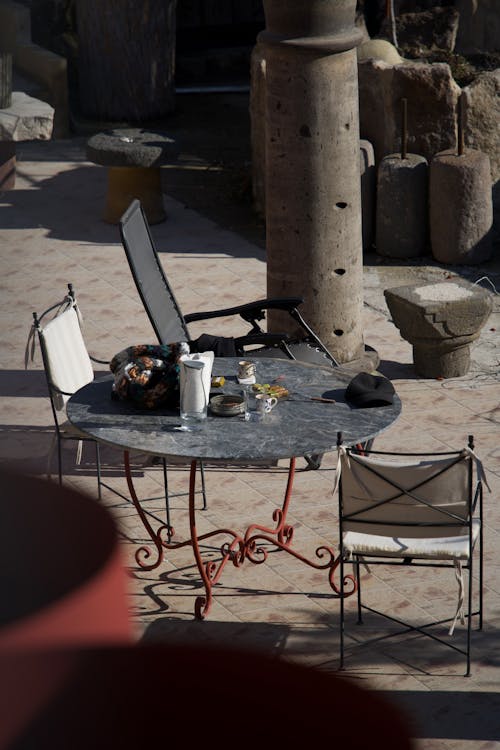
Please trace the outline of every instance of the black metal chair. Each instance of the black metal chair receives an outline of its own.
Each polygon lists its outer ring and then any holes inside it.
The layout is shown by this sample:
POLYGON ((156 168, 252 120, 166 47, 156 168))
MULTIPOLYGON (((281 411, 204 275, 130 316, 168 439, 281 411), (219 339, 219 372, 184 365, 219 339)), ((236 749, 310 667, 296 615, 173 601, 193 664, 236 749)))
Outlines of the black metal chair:
POLYGON ((466 656, 466 675, 470 674, 472 617, 477 616, 478 629, 482 628, 483 593, 482 482, 484 476, 481 463, 475 455, 472 436, 464 450, 430 454, 363 451, 343 446, 339 435, 339 526, 341 599, 340 604, 340 663, 344 666, 344 595, 357 589, 358 624, 362 624, 362 612, 367 611, 384 617, 402 627, 387 635, 361 642, 357 639, 356 648, 407 632, 417 632, 445 645, 466 656), (450 583, 458 581, 458 601, 453 617, 418 625, 406 622, 391 613, 374 608, 362 602, 359 568, 362 563, 368 568, 377 565, 401 566, 406 573, 414 566, 454 569, 455 575, 450 578, 450 583), (473 553, 476 546, 478 554, 478 605, 474 612, 472 601, 473 553), (461 647, 451 640, 457 621, 465 625, 465 646, 461 647), (354 567, 354 576, 346 574, 344 566, 351 561, 354 567), (447 639, 439 627, 451 622, 447 639), (465 585, 463 570, 469 571, 465 585))
MULTIPOLYGON (((163 344, 179 341, 189 342, 192 351, 212 350, 218 356, 239 356, 287 358, 319 365, 337 367, 338 363, 333 356, 303 318, 298 309, 303 300, 299 298, 264 299, 233 307, 206 312, 183 314, 177 302, 158 255, 147 220, 139 200, 134 199, 119 221, 119 228, 123 246, 139 294, 158 341, 163 344), (191 339, 188 328, 190 322, 237 315, 249 324, 251 330, 245 335, 232 339, 204 334, 195 341, 191 339), (271 333, 263 331, 260 324, 266 317, 265 310, 278 309, 287 312, 298 326, 303 335, 297 339, 291 339, 287 333, 271 333)), ((322 455, 304 456, 309 469, 317 469, 321 466, 322 455)))
POLYGON ((303 300, 299 298, 265 299, 229 308, 197 313, 183 314, 176 300, 157 252, 146 217, 139 200, 135 199, 121 218, 119 224, 121 238, 132 274, 141 299, 158 340, 162 345, 178 341, 187 341, 193 350, 210 349, 218 356, 230 354, 237 356, 244 355, 288 358, 324 365, 338 366, 337 361, 302 317, 298 309, 303 300), (250 325, 250 331, 245 335, 230 340, 218 336, 208 337, 216 340, 211 347, 205 335, 195 342, 191 339, 188 328, 190 322, 230 316, 238 315, 250 325), (287 311, 303 333, 301 339, 293 340, 285 333, 269 333, 262 330, 260 322, 265 320, 265 310, 277 309, 287 311))

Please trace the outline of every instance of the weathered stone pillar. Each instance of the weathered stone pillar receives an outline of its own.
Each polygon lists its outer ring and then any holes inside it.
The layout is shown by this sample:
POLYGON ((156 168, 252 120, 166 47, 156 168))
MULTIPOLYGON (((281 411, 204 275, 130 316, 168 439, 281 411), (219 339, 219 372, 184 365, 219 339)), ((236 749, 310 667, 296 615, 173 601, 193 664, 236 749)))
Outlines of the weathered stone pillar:
MULTIPOLYGON (((266 180, 267 290, 269 296, 304 296, 302 309, 305 317, 338 361, 344 363, 357 359, 363 354, 362 321, 363 297, 358 95, 356 47, 363 35, 354 25, 356 0, 264 0, 266 28, 257 39, 265 46, 266 72, 266 180)), ((280 312, 269 314, 269 330, 295 332, 280 312)))

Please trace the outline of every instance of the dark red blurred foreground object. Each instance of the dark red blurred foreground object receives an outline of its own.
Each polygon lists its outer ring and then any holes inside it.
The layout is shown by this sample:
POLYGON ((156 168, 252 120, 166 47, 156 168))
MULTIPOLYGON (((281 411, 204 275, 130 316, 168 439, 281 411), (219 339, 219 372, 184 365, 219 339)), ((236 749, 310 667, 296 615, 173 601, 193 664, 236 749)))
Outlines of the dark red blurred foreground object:
POLYGON ((73 663, 62 690, 8 750, 83 750, 197 746, 250 748, 313 747, 346 750, 409 750, 412 746, 405 716, 378 695, 335 675, 253 653, 244 653, 220 647, 152 644, 126 648, 108 648, 67 656, 73 663))
POLYGON ((109 513, 92 498, 69 488, 38 478, 19 475, 1 470, 0 478, 0 652, 10 648, 80 646, 128 641, 131 635, 126 599, 127 574, 122 561, 116 527, 109 513))
POLYGON ((114 524, 103 508, 89 498, 49 482, 2 473, 0 479, 3 492, 0 501, 1 620, 0 631, 0 750, 132 750, 203 745, 245 748, 317 745, 342 750, 409 750, 412 746, 405 716, 375 692, 360 687, 333 674, 278 660, 263 654, 233 650, 220 646, 125 644, 129 634, 125 593, 125 570, 121 567, 114 524))
POLYGON ((11 747, 11 742, 61 689, 73 662, 62 649, 80 649, 98 645, 131 643, 132 635, 126 597, 127 574, 122 562, 116 528, 108 512, 91 498, 55 483, 0 470, 0 750, 11 747))

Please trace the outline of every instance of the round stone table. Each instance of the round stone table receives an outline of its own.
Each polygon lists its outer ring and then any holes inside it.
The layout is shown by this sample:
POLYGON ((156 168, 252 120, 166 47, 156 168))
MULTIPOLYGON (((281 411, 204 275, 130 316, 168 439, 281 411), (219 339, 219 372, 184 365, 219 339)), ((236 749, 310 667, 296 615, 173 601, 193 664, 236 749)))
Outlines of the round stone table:
POLYGON ((137 129, 114 129, 93 135, 88 141, 86 150, 87 158, 94 163, 108 167, 108 183, 105 209, 103 217, 106 222, 116 224, 134 198, 138 198, 144 208, 149 224, 161 223, 166 217, 162 196, 160 167, 177 159, 179 151, 177 143, 173 138, 161 131, 137 129))
MULTIPOLYGON (((280 383, 289 390, 289 398, 280 401, 271 413, 266 423, 245 422, 243 417, 220 417, 209 412, 203 432, 183 432, 178 430, 180 423, 179 410, 162 409, 148 410, 139 409, 129 402, 111 400, 111 377, 92 382, 72 396, 67 405, 68 418, 80 429, 98 441, 125 449, 132 449, 155 455, 214 461, 262 461, 325 453, 336 449, 338 432, 342 433, 344 445, 367 442, 389 427, 401 413, 401 402, 396 394, 392 405, 372 408, 354 408, 345 399, 345 390, 354 373, 339 368, 320 367, 293 360, 256 357, 257 381, 261 383, 280 383), (334 399, 335 403, 310 400, 318 397, 334 399)), ((223 389, 212 389, 212 394, 241 392, 242 387, 237 381, 238 358, 215 358, 212 374, 226 377, 223 389)))

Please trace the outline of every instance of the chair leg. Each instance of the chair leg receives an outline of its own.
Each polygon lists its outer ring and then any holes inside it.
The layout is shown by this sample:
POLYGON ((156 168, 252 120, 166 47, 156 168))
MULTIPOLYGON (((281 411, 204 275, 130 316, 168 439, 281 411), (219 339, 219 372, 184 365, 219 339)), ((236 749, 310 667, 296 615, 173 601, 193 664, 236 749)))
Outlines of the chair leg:
POLYGON ((199 464, 200 468, 201 482, 202 494, 203 504, 202 509, 205 510, 207 509, 206 490, 205 483, 204 466, 202 461, 200 461, 199 464))
MULTIPOLYGON (((52 469, 51 471, 54 450, 56 443, 59 439, 58 433, 54 432, 49 449, 47 456, 47 460, 46 469, 47 480, 52 480, 52 469)), ((59 475, 60 475, 59 469, 58 471, 59 475)), ((60 477, 59 482, 61 483, 60 477)))
POLYGON ((57 441, 58 463, 58 472, 59 484, 62 485, 62 451, 61 440, 59 435, 57 435, 57 441))
POLYGON ((313 454, 304 456, 307 464, 307 469, 312 470, 316 470, 320 468, 323 456, 323 454, 313 454))
POLYGON ((342 551, 340 549, 340 592, 341 590, 340 599, 340 634, 339 632, 340 640, 340 669, 344 669, 344 640, 345 620, 344 597, 344 563, 342 551))
POLYGON ((359 560, 356 559, 354 563, 354 568, 355 576, 357 587, 357 610, 358 618, 357 620, 358 624, 363 624, 362 612, 361 595, 361 581, 359 560))
POLYGON ((479 544, 478 548, 479 556, 479 593, 479 619, 478 630, 482 630, 483 626, 483 525, 481 521, 479 537, 479 544))
POLYGON ((99 444, 96 440, 95 443, 96 465, 97 478, 98 490, 98 499, 100 500, 102 499, 101 478, 101 466, 100 453, 99 444))
POLYGON ((473 569, 472 564, 472 554, 471 557, 468 572, 468 582, 467 605, 468 609, 467 616, 467 634, 466 657, 466 669, 465 676, 470 676, 471 666, 471 640, 472 618, 472 573, 473 569))
POLYGON ((166 459, 162 458, 162 464, 164 485, 165 495, 166 519, 167 527, 167 537, 169 544, 172 536, 171 532, 171 528, 170 505, 169 496, 168 481, 167 466, 166 459))

